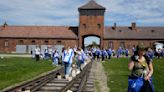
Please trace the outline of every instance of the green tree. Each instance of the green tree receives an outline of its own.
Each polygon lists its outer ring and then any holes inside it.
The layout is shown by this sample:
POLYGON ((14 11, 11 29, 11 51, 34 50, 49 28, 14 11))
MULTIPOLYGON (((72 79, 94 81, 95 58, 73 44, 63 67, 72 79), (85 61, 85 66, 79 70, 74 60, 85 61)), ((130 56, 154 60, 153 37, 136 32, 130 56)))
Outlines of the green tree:
POLYGON ((98 45, 94 40, 91 45, 90 43, 87 47, 88 48, 95 47, 99 47, 99 43, 98 45))

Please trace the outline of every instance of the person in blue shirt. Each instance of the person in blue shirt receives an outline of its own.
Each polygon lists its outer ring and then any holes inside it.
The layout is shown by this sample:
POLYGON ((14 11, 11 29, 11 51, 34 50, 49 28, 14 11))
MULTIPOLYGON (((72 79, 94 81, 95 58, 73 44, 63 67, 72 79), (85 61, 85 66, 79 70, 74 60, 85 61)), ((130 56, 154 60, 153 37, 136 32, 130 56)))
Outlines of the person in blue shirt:
POLYGON ((49 59, 48 49, 45 49, 44 52, 44 59, 47 59, 45 60, 49 59))
POLYGON ((97 58, 97 61, 100 61, 101 51, 98 47, 95 53, 97 58))
POLYGON ((76 51, 74 51, 76 54, 76 58, 77 60, 76 61, 77 67, 80 72, 81 69, 82 71, 81 66, 84 62, 85 61, 84 58, 84 54, 85 54, 83 50, 81 50, 83 49, 79 47, 76 51))
POLYGON ((54 65, 58 66, 59 61, 59 57, 60 57, 58 52, 57 49, 55 49, 52 56, 53 62, 54 65))
POLYGON ((104 48, 101 52, 102 60, 103 62, 107 56, 107 53, 105 49, 104 48))
POLYGON ((108 59, 110 59, 112 54, 112 51, 110 47, 107 51, 108 57, 108 59))
POLYGON ((127 58, 129 54, 129 50, 127 48, 125 51, 125 55, 127 58))
POLYGON ((122 51, 121 46, 117 51, 117 58, 118 58, 122 55, 122 51))
POLYGON ((64 64, 64 71, 66 79, 69 78, 69 77, 71 73, 71 68, 72 70, 71 66, 73 62, 74 53, 73 48, 72 50, 69 46, 63 51, 62 60, 64 64))
POLYGON ((96 58, 96 53, 97 49, 94 47, 92 47, 92 50, 93 60, 97 59, 96 58))
POLYGON ((148 48, 147 53, 146 53, 149 58, 152 59, 153 59, 154 55, 154 53, 152 49, 150 48, 148 48))
POLYGON ((161 54, 162 57, 164 57, 164 49, 163 47, 161 54))

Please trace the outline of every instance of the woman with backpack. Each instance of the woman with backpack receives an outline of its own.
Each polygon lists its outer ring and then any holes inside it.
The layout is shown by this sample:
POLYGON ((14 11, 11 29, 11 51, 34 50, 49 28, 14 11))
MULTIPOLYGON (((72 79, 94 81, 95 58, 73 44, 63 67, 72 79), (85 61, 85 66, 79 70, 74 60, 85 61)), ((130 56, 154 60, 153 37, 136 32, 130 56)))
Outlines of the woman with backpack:
POLYGON ((72 68, 71 67, 73 61, 74 53, 73 48, 72 50, 69 46, 63 51, 62 60, 64 64, 64 71, 66 79, 69 78, 69 77, 71 73, 72 68))
POLYGON ((131 75, 129 76, 128 83, 128 92, 154 92, 154 88, 152 83, 152 79, 153 69, 152 59, 151 59, 147 56, 144 54, 145 48, 143 45, 138 45, 136 49, 136 51, 132 57, 131 55, 131 59, 128 66, 129 70, 131 70, 131 75))
POLYGON ((84 54, 83 50, 79 47, 75 52, 77 55, 76 59, 77 57, 77 63, 76 61, 77 67, 78 68, 76 69, 81 70, 81 64, 85 63, 84 62, 84 59, 83 54, 84 54))

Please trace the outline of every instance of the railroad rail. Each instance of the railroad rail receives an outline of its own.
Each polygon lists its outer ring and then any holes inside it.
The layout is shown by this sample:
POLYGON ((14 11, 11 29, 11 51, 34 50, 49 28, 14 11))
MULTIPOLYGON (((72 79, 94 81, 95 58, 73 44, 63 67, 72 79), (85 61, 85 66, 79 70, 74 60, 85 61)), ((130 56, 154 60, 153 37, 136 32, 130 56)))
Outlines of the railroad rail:
POLYGON ((22 84, 11 88, 3 91, 1 92, 67 92, 69 90, 71 92, 94 92, 94 86, 93 79, 90 79, 89 76, 90 71, 92 63, 93 62, 89 62, 83 69, 80 73, 75 76, 71 81, 69 81, 63 78, 59 79, 57 77, 58 75, 62 75, 64 73, 64 69, 62 66, 62 68, 45 75, 30 81, 26 82, 22 84))

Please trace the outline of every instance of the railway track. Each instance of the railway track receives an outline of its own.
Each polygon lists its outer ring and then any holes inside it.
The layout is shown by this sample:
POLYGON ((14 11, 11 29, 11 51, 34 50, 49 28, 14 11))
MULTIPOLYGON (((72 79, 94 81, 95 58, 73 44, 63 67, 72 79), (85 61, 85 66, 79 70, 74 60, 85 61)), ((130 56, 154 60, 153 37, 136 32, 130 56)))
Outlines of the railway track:
POLYGON ((92 78, 88 75, 90 75, 91 65, 92 67, 92 62, 89 62, 83 69, 82 71, 73 78, 71 79, 73 80, 69 81, 63 78, 57 78, 58 75, 63 75, 64 71, 64 68, 62 68, 56 71, 54 71, 46 75, 45 75, 33 80, 22 84, 11 88, 3 91, 1 92, 94 92, 94 78, 92 78))

